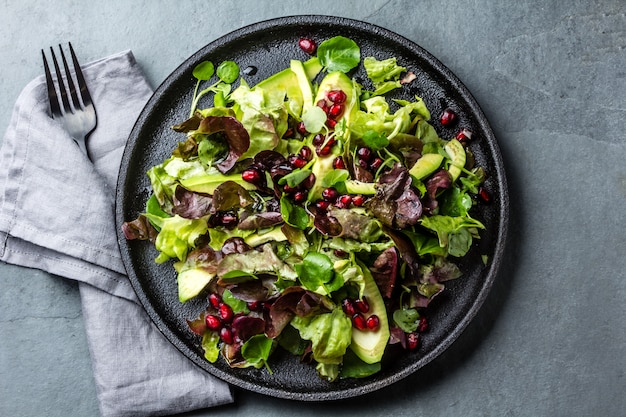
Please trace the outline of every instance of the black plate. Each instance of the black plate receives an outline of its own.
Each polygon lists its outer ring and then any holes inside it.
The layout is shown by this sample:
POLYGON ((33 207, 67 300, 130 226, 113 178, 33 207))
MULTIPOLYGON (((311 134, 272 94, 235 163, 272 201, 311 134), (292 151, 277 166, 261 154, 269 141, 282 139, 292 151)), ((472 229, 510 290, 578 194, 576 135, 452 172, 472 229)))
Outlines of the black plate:
MULTIPOLYGON (((251 85, 289 66, 289 59, 305 60, 309 57, 300 50, 297 40, 302 36, 310 37, 319 42, 337 35, 349 37, 360 45, 363 57, 372 56, 379 58, 397 57, 399 63, 415 73, 418 78, 395 97, 410 99, 416 94, 424 99, 433 116, 432 123, 443 138, 451 138, 461 126, 475 131, 475 138, 470 146, 477 163, 485 168, 488 174, 486 186, 493 198, 490 205, 478 205, 473 215, 486 224, 486 230, 461 266, 466 276, 447 284, 446 291, 433 302, 430 317, 431 329, 423 336, 419 350, 409 353, 390 347, 383 361, 381 372, 369 378, 341 380, 331 383, 321 380, 312 366, 300 363, 298 358, 286 353, 279 353, 270 359, 273 376, 263 369, 230 369, 222 359, 213 365, 204 359, 199 338, 189 331, 185 320, 195 318, 205 307, 205 300, 200 299, 181 304, 178 300, 175 273, 170 264, 158 265, 153 262, 158 253, 151 244, 139 241, 126 241, 120 232, 118 238, 122 256, 131 282, 149 316, 172 344, 201 368, 225 381, 245 389, 277 397, 308 401, 348 398, 376 390, 393 383, 417 371, 442 353, 460 334, 474 317, 489 292, 501 261, 507 228, 508 196, 503 166, 496 140, 483 113, 469 92, 452 72, 426 51, 414 43, 392 32, 367 23, 341 18, 321 16, 293 16, 258 23, 235 31, 209 44, 193 55, 174 71, 156 91, 140 115, 131 135, 122 160, 117 193, 116 219, 118 232, 122 222, 136 218, 143 210, 150 193, 150 183, 145 173, 151 167, 169 157, 176 144, 184 139, 170 128, 187 117, 195 85, 192 70, 197 63, 207 59, 217 63, 227 59, 236 61, 242 69, 251 66, 258 68, 256 75, 244 77, 251 85), (459 114, 459 125, 446 130, 436 121, 442 109, 449 106, 459 114), (484 265, 480 255, 488 255, 488 265, 484 265)), ((366 81, 362 67, 354 75, 366 81)))

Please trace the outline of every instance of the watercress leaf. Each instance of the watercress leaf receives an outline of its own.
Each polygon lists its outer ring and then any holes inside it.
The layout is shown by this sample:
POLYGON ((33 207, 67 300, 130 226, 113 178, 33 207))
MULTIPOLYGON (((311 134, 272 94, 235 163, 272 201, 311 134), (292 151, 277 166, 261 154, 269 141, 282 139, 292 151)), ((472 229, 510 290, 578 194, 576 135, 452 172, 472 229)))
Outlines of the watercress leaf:
POLYGON ((227 60, 220 63, 216 71, 218 76, 224 83, 231 84, 236 81, 239 75, 239 67, 236 62, 227 60))
POLYGON ((344 169, 333 169, 326 174, 322 179, 322 186, 326 188, 335 186, 337 184, 345 182, 349 177, 349 171, 344 169))
POLYGON ((201 81, 208 80, 214 75, 215 71, 214 64, 210 61, 203 61, 194 67, 192 74, 196 79, 201 81))
POLYGON ((333 263, 327 255, 319 252, 309 252, 303 259, 302 263, 296 264, 295 268, 299 278, 304 287, 312 291, 316 291, 321 286, 329 282, 333 279, 334 275, 333 263))
POLYGON ((290 187, 295 187, 303 181, 309 177, 312 171, 308 169, 297 169, 283 177, 278 181, 279 185, 283 185, 287 184, 290 187))
POLYGON ((420 316, 417 310, 413 308, 407 309, 398 309, 394 311, 393 315, 393 319, 396 325, 402 329, 405 333, 410 333, 416 330, 418 326, 420 316))
POLYGON ((352 40, 342 36, 337 36, 324 41, 319 45, 317 55, 322 65, 328 72, 335 71, 340 71, 346 73, 357 66, 360 61, 360 47, 352 40))
POLYGON ((304 124, 307 131, 311 133, 319 133, 324 127, 327 119, 327 115, 320 107, 316 106, 311 106, 303 112, 302 116, 302 120, 304 124))
MULTIPOLYGON (((222 299, 224 303, 225 303, 231 307, 235 313, 250 313, 246 302, 235 297, 229 289, 225 289, 222 295, 222 299)), ((230 271, 233 272, 235 271, 230 271)))
POLYGON ((344 356, 340 374, 341 378, 364 378, 372 375, 380 371, 381 367, 381 363, 377 362, 373 364, 369 364, 363 361, 349 348, 344 356))
POLYGON ((282 196, 280 200, 280 211, 282 216, 286 223, 290 225, 299 229, 304 230, 308 226, 309 220, 309 216, 305 209, 298 205, 293 204, 286 196, 282 196))
POLYGON ((272 372, 267 363, 267 361, 272 351, 274 341, 261 334, 253 336, 244 343, 241 349, 241 353, 243 357, 248 363, 248 364, 257 368, 266 367, 271 374, 272 372))
POLYGON ((377 151, 382 149, 389 145, 390 141, 383 133, 377 132, 373 130, 368 130, 370 131, 366 131, 362 138, 363 141, 367 147, 374 151, 377 151))

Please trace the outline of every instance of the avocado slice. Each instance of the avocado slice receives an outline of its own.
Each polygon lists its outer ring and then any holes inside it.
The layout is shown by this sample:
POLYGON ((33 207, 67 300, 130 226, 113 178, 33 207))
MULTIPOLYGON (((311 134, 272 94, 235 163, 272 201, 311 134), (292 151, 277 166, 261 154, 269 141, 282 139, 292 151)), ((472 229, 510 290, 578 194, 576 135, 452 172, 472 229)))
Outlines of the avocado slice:
POLYGON ((200 268, 193 268, 180 271, 177 277, 179 302, 183 303, 197 296, 209 283, 215 276, 216 274, 200 268))
POLYGON ((368 330, 362 331, 355 328, 352 329, 352 340, 350 346, 351 350, 364 362, 370 364, 380 362, 382 358, 390 336, 387 313, 383 299, 377 286, 369 270, 365 265, 358 263, 363 273, 364 284, 363 295, 367 300, 370 307, 366 318, 374 314, 378 316, 380 323, 379 327, 376 331, 368 330))
POLYGON ((218 186, 227 181, 233 181, 240 185, 247 190, 255 190, 256 186, 243 180, 240 174, 232 174, 226 175, 214 173, 215 174, 209 174, 191 177, 187 179, 180 180, 181 185, 185 188, 191 191, 201 193, 210 194, 212 195, 218 186))
POLYGON ((326 99, 328 92, 335 90, 342 90, 346 95, 346 100, 344 103, 344 111, 342 115, 338 120, 345 119, 348 126, 358 108, 357 104, 358 100, 358 92, 352 80, 345 74, 339 71, 335 71, 327 74, 323 79, 319 87, 313 103, 326 99))
POLYGON ((308 77, 304 66, 302 62, 297 60, 290 60, 290 67, 291 71, 295 74, 296 80, 301 92, 302 100, 302 113, 306 112, 313 104, 313 92, 311 82, 308 77))
POLYGON ((464 148, 462 144, 456 139, 451 139, 445 146, 444 144, 444 149, 449 156, 451 161, 447 171, 451 174, 452 181, 455 181, 460 175, 466 163, 466 153, 464 148))
POLYGON ((432 173, 438 169, 443 161, 444 157, 437 153, 426 153, 420 157, 409 171, 410 175, 412 175, 415 179, 420 180, 425 178, 432 173))

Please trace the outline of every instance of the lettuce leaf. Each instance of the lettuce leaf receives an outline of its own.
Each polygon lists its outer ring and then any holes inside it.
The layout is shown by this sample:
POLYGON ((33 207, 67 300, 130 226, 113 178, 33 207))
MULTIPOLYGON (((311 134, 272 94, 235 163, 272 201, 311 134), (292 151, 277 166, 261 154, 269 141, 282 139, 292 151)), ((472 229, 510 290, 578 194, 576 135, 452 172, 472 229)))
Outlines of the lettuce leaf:
POLYGON ((318 363, 327 364, 341 364, 344 355, 351 342, 352 332, 352 323, 350 318, 339 308, 335 308, 332 312, 328 313, 305 317, 294 316, 290 324, 299 331, 301 338, 312 341, 312 353, 313 357, 318 363))

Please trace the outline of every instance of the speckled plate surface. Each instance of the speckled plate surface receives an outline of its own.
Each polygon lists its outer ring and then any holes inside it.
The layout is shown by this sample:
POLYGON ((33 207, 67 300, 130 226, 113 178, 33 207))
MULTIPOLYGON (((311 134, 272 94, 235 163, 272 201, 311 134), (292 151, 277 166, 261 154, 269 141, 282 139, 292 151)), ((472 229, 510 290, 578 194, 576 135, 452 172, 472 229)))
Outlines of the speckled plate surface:
MULTIPOLYGON (((204 359, 199 337, 188 331, 186 319, 194 319, 206 306, 206 300, 201 297, 183 304, 178 301, 176 275, 170 264, 155 265, 156 249, 147 242, 125 240, 122 233, 117 232, 121 253, 131 282, 148 314, 169 341, 198 366, 219 378, 241 388, 276 397, 305 401, 318 401, 352 397, 374 391, 394 383, 419 370, 438 356, 454 342, 475 316, 488 294, 496 277, 503 253, 508 221, 508 195, 504 170, 498 145, 486 118, 470 93, 453 73, 429 53, 414 43, 388 30, 361 21, 325 16, 293 16, 261 22, 242 28, 212 42, 190 57, 165 80, 144 108, 131 134, 122 160, 117 193, 116 220, 119 232, 122 223, 133 219, 143 211, 151 190, 146 171, 170 156, 177 143, 184 139, 170 127, 187 119, 195 85, 192 69, 201 61, 210 60, 216 64, 224 60, 235 60, 242 69, 252 65, 258 69, 256 75, 244 77, 252 85, 289 66, 289 59, 307 60, 308 56, 299 49, 298 39, 303 36, 310 37, 319 42, 337 35, 349 37, 360 45, 362 57, 374 56, 380 59, 396 57, 399 63, 417 75, 417 79, 394 94, 394 98, 412 99, 416 94, 423 98, 434 117, 431 121, 442 138, 451 138, 461 126, 471 129, 475 135, 470 147, 477 163, 485 168, 488 175, 485 185, 492 196, 492 203, 476 205, 472 214, 486 225, 481 238, 460 265, 465 275, 461 278, 447 283, 445 292, 432 303, 429 315, 431 326, 429 332, 423 335, 419 349, 413 352, 400 351, 397 346, 389 346, 379 373, 369 378, 340 380, 330 383, 319 378, 313 366, 301 363, 298 358, 279 350, 270 359, 272 376, 264 369, 231 369, 221 358, 214 365, 204 359), (454 108, 459 116, 459 124, 449 129, 441 127, 436 118, 446 106, 454 108), (482 255, 487 255, 488 263, 483 264, 482 255)), ((367 80, 361 65, 354 74, 358 79, 367 80)))

